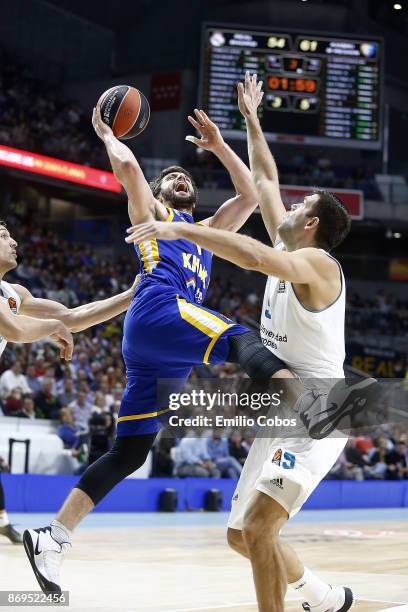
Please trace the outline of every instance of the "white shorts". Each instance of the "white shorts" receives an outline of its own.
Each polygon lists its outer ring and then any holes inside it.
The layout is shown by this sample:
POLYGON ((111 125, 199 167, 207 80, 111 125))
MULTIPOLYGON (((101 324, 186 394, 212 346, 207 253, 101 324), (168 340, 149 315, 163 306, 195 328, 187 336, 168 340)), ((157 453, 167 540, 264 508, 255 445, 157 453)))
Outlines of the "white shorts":
POLYGON ((320 440, 315 440, 308 438, 278 438, 256 437, 245 463, 232 500, 232 508, 228 523, 229 528, 242 530, 244 515, 253 497, 259 491, 269 496, 278 502, 288 513, 290 518, 297 513, 313 491, 335 463, 347 443, 347 438, 336 432, 337 437, 330 437, 320 440))

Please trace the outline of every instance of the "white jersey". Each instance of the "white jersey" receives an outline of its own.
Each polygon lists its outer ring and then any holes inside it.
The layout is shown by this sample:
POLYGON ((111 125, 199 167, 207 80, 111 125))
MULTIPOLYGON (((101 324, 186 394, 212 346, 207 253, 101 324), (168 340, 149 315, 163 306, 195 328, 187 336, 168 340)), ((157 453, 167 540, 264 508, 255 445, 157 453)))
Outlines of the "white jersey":
MULTIPOLYGON (((0 300, 9 307, 13 314, 18 314, 21 305, 21 301, 20 297, 10 284, 4 281, 0 281, 0 300)), ((0 336, 0 358, 3 353, 6 347, 7 341, 4 337, 0 336)))
POLYGON ((302 379, 309 378, 344 378, 343 364, 345 357, 344 323, 345 317, 345 279, 339 262, 333 258, 338 265, 341 282, 341 288, 340 293, 336 300, 322 311, 315 311, 309 310, 302 305, 295 292, 292 283, 269 276, 267 282, 264 298, 261 322, 261 336, 263 344, 285 363, 296 374, 302 379))

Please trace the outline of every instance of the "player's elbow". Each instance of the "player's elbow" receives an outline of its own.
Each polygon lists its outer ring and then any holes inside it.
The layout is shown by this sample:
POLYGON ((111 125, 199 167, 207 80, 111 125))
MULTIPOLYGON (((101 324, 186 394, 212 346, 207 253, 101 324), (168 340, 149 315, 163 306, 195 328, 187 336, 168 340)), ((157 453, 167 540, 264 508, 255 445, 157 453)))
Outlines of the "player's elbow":
MULTIPOLYGON (((23 342, 23 329, 19 326, 17 321, 11 320, 2 320, 0 326, 0 335, 6 339, 7 341, 19 343, 23 342)), ((13 319, 18 317, 13 317, 13 319)))
POLYGON ((58 318, 72 333, 75 333, 82 330, 80 318, 80 314, 74 309, 66 309, 66 311, 62 313, 58 318))
POLYGON ((271 173, 266 173, 265 175, 257 177, 255 180, 255 186, 258 194, 266 194, 270 193, 276 184, 276 177, 271 173))
POLYGON ((115 166, 115 175, 119 182, 125 185, 129 181, 134 180, 137 174, 138 169, 135 160, 130 159, 126 157, 127 158, 120 158, 115 166))
POLYGON ((62 323, 72 332, 77 331, 78 323, 78 314, 76 309, 70 309, 66 307, 62 305, 55 317, 57 319, 62 323))

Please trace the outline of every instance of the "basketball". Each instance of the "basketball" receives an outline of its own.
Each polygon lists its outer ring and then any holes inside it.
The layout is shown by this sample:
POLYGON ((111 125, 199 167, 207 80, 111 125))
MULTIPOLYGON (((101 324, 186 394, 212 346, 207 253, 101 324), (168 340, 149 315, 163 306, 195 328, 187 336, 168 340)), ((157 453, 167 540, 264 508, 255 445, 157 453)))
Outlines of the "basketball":
POLYGON ((103 121, 111 127, 115 136, 122 140, 133 138, 140 134, 147 126, 150 116, 150 109, 148 101, 144 95, 136 88, 126 85, 119 85, 111 88, 103 93, 99 100, 101 117, 103 121))

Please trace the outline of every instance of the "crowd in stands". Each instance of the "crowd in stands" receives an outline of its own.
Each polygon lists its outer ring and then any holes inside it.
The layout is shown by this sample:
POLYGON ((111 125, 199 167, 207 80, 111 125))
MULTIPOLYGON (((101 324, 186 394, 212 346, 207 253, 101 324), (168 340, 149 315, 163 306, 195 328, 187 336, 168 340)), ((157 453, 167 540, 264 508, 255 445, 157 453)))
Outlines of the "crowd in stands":
MULTIPOLYGON (((0 48, 0 144, 23 149, 98 168, 110 169, 109 162, 103 146, 94 134, 91 124, 90 111, 86 112, 75 101, 69 100, 61 93, 33 78, 28 67, 20 63, 5 50, 0 48)), ((381 199, 381 195, 376 184, 373 172, 370 168, 363 166, 333 164, 327 155, 317 156, 296 154, 289 163, 282 163, 278 158, 281 182, 288 185, 316 186, 317 184, 329 188, 361 189, 369 199, 381 199)), ((197 155, 190 145, 186 150, 185 163, 192 172, 199 186, 211 188, 230 188, 231 184, 227 173, 214 156, 205 152, 197 155)))
MULTIPOLYGON (((47 341, 7 346, 0 363, 0 414, 30 419, 54 419, 59 421, 58 433, 67 449, 85 465, 91 451, 91 461, 107 450, 112 443, 116 420, 125 383, 125 372, 121 353, 122 317, 75 335, 75 353, 71 363, 60 362, 56 347, 47 341)), ((57 300, 71 307, 115 294, 131 285, 135 272, 135 256, 124 256, 114 263, 105 259, 90 247, 62 240, 51 230, 40 228, 27 220, 9 217, 10 228, 19 245, 19 267, 5 278, 26 286, 35 296, 57 300)), ((237 477, 253 440, 253 432, 232 431, 222 438, 214 436, 198 440, 189 434, 179 441, 161 437, 156 446, 153 474, 200 475, 237 477)), ((376 478, 406 477, 406 460, 397 459, 407 454, 406 436, 389 433, 385 439, 380 431, 374 439, 369 438, 363 445, 353 440, 349 443, 340 461, 332 471, 331 477, 376 478)), ((255 291, 242 289, 233 280, 222 275, 212 281, 206 304, 232 318, 245 323, 259 321, 263 298, 255 291)), ((407 305, 380 291, 369 303, 369 310, 376 333, 382 333, 382 317, 387 317, 387 334, 391 319, 395 321, 395 333, 407 327, 407 305)), ((193 372, 194 381, 215 376, 219 379, 241 380, 242 374, 235 364, 227 364, 209 369, 204 365, 193 372)), ((351 324, 355 321, 355 312, 361 311, 362 317, 367 310, 368 302, 351 291, 348 301, 353 313, 351 324)), ((358 318, 356 326, 362 326, 358 318)))
POLYGON ((33 78, 28 67, 16 61, 15 57, 0 48, 0 144, 22 149, 94 167, 109 169, 108 160, 102 144, 93 132, 90 116, 83 111, 78 104, 67 99, 59 92, 33 78))
POLYGON ((355 291, 349 291, 347 298, 346 321, 346 329, 353 330, 363 330, 368 334, 375 334, 391 336, 406 336, 408 329, 408 300, 403 300, 383 290, 379 290, 375 296, 371 298, 364 298, 355 291))
MULTIPOLYGON (((376 182, 374 173, 371 167, 362 165, 333 163, 327 154, 322 156, 296 154, 289 162, 283 162, 277 157, 277 162, 279 170, 280 182, 284 185, 296 185, 313 187, 317 185, 330 189, 352 189, 361 190, 368 199, 381 201, 382 197, 376 182)), ((217 159, 207 152, 196 152, 187 154, 184 162, 192 173, 199 187, 230 189, 230 180, 228 174, 217 159)))

